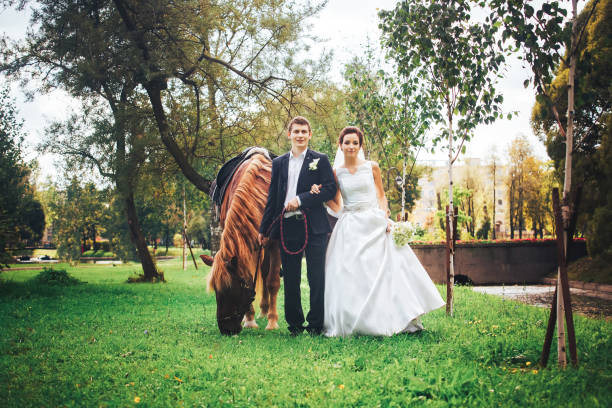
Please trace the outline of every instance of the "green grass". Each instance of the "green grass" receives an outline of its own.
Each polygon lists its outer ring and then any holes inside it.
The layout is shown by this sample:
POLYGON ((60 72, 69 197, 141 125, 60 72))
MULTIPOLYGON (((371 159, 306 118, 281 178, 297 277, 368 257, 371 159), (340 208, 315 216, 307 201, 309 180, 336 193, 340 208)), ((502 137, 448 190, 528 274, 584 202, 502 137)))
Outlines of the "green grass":
MULTIPOLYGON (((556 354, 553 349, 550 368, 532 371, 541 351, 548 311, 473 292, 467 287, 456 288, 455 318, 448 318, 442 309, 424 316, 425 333, 381 338, 362 336, 348 338, 290 337, 283 321, 281 331, 247 330, 235 337, 221 337, 216 326, 214 295, 204 292, 207 268, 180 270, 180 260, 159 263, 169 283, 163 284, 125 284, 128 277, 140 272, 138 264, 67 267, 68 273, 87 284, 61 287, 34 284, 30 280, 38 271, 10 271, 0 274, 0 401, 3 406, 131 406, 138 397, 142 406, 403 406, 612 406, 612 321, 575 316, 580 363, 577 369, 558 370, 554 365, 556 354)), ((259 319, 259 326, 265 327, 265 319, 259 319)))

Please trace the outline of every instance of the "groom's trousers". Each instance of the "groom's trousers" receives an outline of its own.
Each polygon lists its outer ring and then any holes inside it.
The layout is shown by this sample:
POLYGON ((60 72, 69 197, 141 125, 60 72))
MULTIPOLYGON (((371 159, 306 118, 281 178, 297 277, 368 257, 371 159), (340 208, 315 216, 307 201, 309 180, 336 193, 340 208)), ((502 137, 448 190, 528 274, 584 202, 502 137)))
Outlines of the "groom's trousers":
MULTIPOLYGON (((302 259, 305 251, 307 268, 307 277, 310 289, 310 309, 306 318, 308 322, 307 330, 318 334, 323 329, 324 310, 325 258, 327 243, 327 234, 313 234, 309 231, 307 245, 304 252, 295 255, 287 254, 281 244, 281 258, 283 273, 285 308, 285 317, 291 332, 302 332, 305 320, 301 302, 301 275, 302 259)), ((289 251, 296 251, 304 245, 304 224, 303 219, 296 219, 296 217, 291 217, 283 220, 283 233, 285 245, 289 251)))

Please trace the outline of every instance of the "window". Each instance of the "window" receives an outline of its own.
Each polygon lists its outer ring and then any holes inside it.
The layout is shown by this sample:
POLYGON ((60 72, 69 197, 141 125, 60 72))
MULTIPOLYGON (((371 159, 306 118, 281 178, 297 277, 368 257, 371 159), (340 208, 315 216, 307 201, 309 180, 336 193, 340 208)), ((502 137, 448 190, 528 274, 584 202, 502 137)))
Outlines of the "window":
POLYGON ((502 200, 500 199, 498 199, 498 205, 502 205, 502 200))

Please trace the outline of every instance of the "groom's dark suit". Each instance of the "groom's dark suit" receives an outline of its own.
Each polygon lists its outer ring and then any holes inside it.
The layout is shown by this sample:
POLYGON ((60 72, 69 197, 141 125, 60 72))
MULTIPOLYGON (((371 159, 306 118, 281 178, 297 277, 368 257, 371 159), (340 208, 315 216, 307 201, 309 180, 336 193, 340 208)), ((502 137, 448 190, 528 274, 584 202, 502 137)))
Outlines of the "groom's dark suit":
MULTIPOLYGON (((308 225, 308 243, 306 247, 307 274, 310 290, 310 310, 307 317, 309 331, 320 332, 323 325, 325 272, 324 271, 327 234, 331 231, 323 203, 333 198, 337 189, 332 169, 327 155, 308 149, 298 176, 296 192, 301 204, 300 208, 305 212, 308 225), (321 184, 320 194, 310 194, 312 184, 321 184)), ((271 182, 267 202, 260 226, 260 233, 275 239, 280 239, 280 220, 272 225, 283 209, 288 187, 288 175, 290 154, 288 153, 273 160, 271 182)), ((291 332, 301 332, 305 321, 301 303, 300 289, 302 254, 292 255, 286 252, 281 245, 281 259, 283 272, 285 303, 285 317, 291 332)), ((302 247, 304 240, 304 221, 300 215, 282 219, 285 244, 288 250, 295 251, 302 247)))

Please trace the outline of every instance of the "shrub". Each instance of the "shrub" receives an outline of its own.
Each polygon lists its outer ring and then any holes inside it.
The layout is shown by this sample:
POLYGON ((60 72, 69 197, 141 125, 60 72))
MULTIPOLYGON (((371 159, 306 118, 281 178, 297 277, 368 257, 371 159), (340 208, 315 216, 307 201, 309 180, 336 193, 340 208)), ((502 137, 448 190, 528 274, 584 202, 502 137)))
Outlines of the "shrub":
POLYGON ((587 233, 587 245, 589 253, 593 258, 602 255, 612 257, 612 227, 609 221, 612 217, 612 206, 603 206, 596 209, 591 219, 587 233))
POLYGON ((177 233, 173 237, 173 241, 174 247, 175 247, 179 248, 183 246, 183 240, 182 235, 177 233))
POLYGON ((48 285, 53 285, 66 286, 79 284, 83 282, 69 275, 65 269, 43 268, 45 269, 32 279, 34 283, 48 285))
POLYGON ((110 242, 108 241, 105 241, 101 242, 101 250, 105 252, 110 252, 111 250, 110 242))

